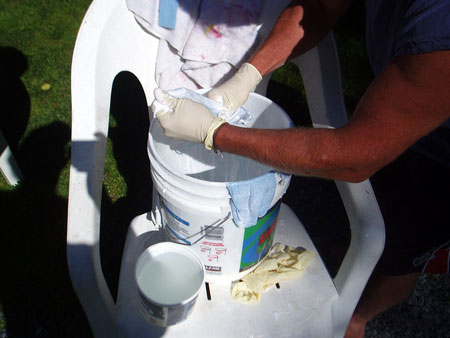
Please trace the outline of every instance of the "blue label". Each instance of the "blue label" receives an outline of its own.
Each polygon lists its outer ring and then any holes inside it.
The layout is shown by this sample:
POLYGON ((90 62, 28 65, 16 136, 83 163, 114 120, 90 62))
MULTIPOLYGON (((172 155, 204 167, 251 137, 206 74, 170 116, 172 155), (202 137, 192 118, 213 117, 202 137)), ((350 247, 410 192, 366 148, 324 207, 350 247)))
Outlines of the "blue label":
POLYGON ((182 219, 171 211, 167 206, 161 198, 161 203, 164 209, 174 218, 181 223, 187 226, 189 226, 189 222, 186 221, 182 219))

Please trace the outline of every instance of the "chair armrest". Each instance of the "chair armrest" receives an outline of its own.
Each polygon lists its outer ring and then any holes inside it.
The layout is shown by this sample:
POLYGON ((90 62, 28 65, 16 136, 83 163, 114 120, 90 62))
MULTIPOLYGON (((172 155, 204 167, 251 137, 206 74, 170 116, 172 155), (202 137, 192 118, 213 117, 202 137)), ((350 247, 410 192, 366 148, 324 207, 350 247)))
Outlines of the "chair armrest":
POLYGON ((335 323, 335 337, 342 337, 355 308, 370 276, 378 261, 384 249, 385 237, 384 221, 369 180, 366 180, 360 183, 352 183, 335 181, 342 199, 350 223, 351 233, 351 242, 343 261, 335 278, 334 283, 339 295, 339 297, 333 308, 333 319, 335 323))
MULTIPOLYGON (((385 241, 384 222, 369 180, 359 183, 352 183, 335 181, 345 207, 350 222, 351 234, 351 243, 334 281, 339 297, 333 308, 333 318, 335 330, 335 337, 343 337, 348 323, 367 282, 383 250, 385 241)), ((331 128, 337 128, 348 122, 342 88, 339 60, 336 45, 331 32, 313 49, 292 61, 300 68, 304 84, 309 109, 314 127, 331 128)))
POLYGON ((128 71, 134 74, 141 82, 148 102, 152 99, 155 86, 154 68, 157 50, 158 40, 143 30, 137 23, 132 13, 127 9, 125 0, 95 0, 87 11, 78 34, 72 61, 72 150, 69 191, 67 243, 67 256, 72 283, 96 337, 114 337, 115 305, 102 272, 99 247, 101 199, 111 96, 114 79, 120 72, 128 71))
MULTIPOLYGON (((318 45, 306 53, 291 60, 300 70, 306 94, 308 106, 314 127, 336 128, 344 125, 347 121, 347 116, 342 89, 340 67, 336 44, 331 31, 318 45)), ((271 74, 267 74, 256 88, 255 92, 265 96, 270 79, 271 74)))
POLYGON ((317 46, 306 53, 293 59, 292 62, 299 67, 302 77, 304 85, 310 113, 314 127, 328 127, 337 128, 343 125, 347 122, 347 117, 344 99, 343 95, 339 60, 335 40, 331 31, 317 46))
POLYGON ((67 256, 69 271, 74 289, 88 318, 92 331, 96 337, 115 337, 114 327, 115 305, 104 277, 101 267, 99 244, 100 230, 100 211, 105 153, 108 128, 110 92, 113 79, 108 78, 107 83, 100 83, 101 87, 96 79, 97 69, 98 46, 104 33, 106 22, 115 6, 111 1, 93 1, 86 14, 77 37, 73 56, 71 85, 72 89, 72 142, 68 208, 67 239, 67 256))

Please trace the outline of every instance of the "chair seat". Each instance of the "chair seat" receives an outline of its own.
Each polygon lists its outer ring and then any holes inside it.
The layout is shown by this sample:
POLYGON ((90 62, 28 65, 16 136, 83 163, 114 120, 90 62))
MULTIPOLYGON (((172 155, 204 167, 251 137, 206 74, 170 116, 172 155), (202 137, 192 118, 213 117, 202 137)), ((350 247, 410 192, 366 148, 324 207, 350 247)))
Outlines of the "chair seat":
POLYGON ((332 305, 338 298, 337 291, 310 238, 299 219, 287 205, 282 204, 274 242, 296 247, 302 247, 316 252, 316 258, 310 262, 303 276, 299 278, 280 282, 280 288, 273 287, 262 294, 259 302, 255 304, 240 304, 231 299, 230 285, 209 283, 211 300, 207 299, 206 287, 199 295, 193 311, 185 322, 166 328, 151 325, 140 313, 138 305, 138 294, 134 274, 135 263, 141 252, 151 245, 164 240, 164 232, 155 227, 148 214, 140 215, 131 223, 127 236, 122 262, 116 312, 116 323, 121 336, 136 337, 162 336, 167 337, 313 337, 332 337, 332 305))

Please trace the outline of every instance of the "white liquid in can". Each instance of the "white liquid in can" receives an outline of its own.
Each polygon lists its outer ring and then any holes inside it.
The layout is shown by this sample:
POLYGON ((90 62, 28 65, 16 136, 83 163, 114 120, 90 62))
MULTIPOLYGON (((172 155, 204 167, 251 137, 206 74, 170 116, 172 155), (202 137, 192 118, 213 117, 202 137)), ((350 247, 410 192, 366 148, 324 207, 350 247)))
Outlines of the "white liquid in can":
POLYGON ((169 252, 167 253, 162 253, 152 257, 142 268, 137 279, 139 286, 146 296, 158 303, 168 305, 179 304, 192 297, 198 290, 203 280, 203 276, 202 271, 199 267, 198 263, 186 256, 176 252, 169 252))

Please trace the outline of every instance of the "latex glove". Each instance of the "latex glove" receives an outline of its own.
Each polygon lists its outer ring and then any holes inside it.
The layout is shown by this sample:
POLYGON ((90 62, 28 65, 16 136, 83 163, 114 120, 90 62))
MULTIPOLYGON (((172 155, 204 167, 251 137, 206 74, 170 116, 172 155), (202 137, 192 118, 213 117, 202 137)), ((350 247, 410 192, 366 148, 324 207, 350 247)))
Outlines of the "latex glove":
POLYGON ((262 292, 268 289, 280 281, 299 277, 304 273, 306 268, 310 261, 315 255, 313 251, 290 247, 279 243, 277 243, 256 269, 245 276, 239 281, 232 284, 232 299, 241 303, 250 303, 258 301, 262 292))
POLYGON ((213 136, 216 129, 226 121, 213 114, 208 108, 203 105, 188 99, 174 97, 158 88, 154 90, 155 100, 152 104, 152 109, 155 113, 164 130, 165 135, 178 139, 194 142, 201 142, 205 144, 205 148, 210 150, 213 149, 213 136))
POLYGON ((208 92, 208 97, 218 102, 222 102, 225 107, 233 111, 242 106, 248 98, 250 92, 254 91, 256 87, 262 79, 261 75, 255 67, 249 63, 244 63, 236 73, 226 82, 208 92))

